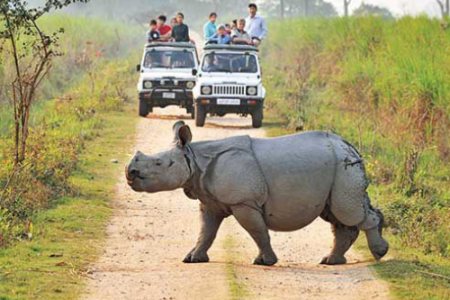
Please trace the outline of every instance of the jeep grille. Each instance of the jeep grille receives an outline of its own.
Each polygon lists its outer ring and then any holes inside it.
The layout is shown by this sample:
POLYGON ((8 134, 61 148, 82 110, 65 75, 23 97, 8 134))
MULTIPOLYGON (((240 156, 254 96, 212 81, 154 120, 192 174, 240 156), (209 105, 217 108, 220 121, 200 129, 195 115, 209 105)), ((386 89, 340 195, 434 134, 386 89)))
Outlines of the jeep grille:
POLYGON ((245 86, 227 85, 217 85, 219 86, 214 86, 213 94, 216 95, 222 95, 241 96, 245 96, 246 94, 245 86))

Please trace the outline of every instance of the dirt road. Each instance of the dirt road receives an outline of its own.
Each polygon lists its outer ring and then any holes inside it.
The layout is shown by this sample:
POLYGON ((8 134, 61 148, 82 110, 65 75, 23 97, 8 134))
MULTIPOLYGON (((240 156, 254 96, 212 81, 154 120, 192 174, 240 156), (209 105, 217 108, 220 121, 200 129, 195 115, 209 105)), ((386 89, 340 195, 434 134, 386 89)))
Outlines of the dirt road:
MULTIPOLYGON (((98 262, 91 267, 93 271, 84 299, 94 300, 123 299, 137 300, 184 299, 329 299, 337 300, 376 299, 389 299, 386 286, 374 278, 371 272, 358 255, 351 251, 348 255, 349 265, 333 267, 318 265, 320 259, 330 251, 333 239, 329 225, 320 220, 300 231, 292 233, 272 233, 273 247, 280 260, 276 267, 251 266, 251 261, 257 252, 256 246, 244 230, 230 216, 222 226, 217 239, 209 253, 211 262, 206 264, 183 264, 181 260, 195 244, 199 228, 198 213, 198 202, 187 199, 181 190, 153 195, 135 193, 127 186, 124 176, 120 174, 114 203, 115 213, 108 228, 108 237, 103 254, 98 262)), ((130 145, 130 157, 137 148, 147 154, 166 150, 173 138, 172 126, 177 118, 183 111, 173 108, 154 111, 162 117, 142 119, 138 125, 135 145, 130 145)), ((255 137, 264 137, 264 131, 250 129, 251 119, 227 118, 208 119, 206 128, 195 128, 192 121, 184 120, 191 126, 195 141, 222 138, 230 136, 248 134, 255 137)))

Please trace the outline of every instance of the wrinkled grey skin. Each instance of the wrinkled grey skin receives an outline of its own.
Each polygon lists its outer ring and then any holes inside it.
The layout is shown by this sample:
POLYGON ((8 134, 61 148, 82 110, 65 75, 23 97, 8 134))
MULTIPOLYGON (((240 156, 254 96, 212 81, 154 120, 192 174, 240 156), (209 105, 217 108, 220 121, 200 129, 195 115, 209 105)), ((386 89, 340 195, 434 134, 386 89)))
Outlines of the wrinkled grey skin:
POLYGON ((233 215, 239 223, 253 238, 259 249, 259 253, 253 263, 261 265, 273 265, 278 261, 270 243, 269 230, 280 231, 293 231, 303 228, 315 220, 319 216, 331 223, 335 239, 331 253, 322 259, 323 264, 346 264, 345 254, 358 236, 360 230, 365 231, 369 247, 374 257, 378 260, 388 252, 388 244, 382 237, 383 215, 380 211, 372 207, 366 189, 368 185, 361 156, 353 147, 337 135, 317 131, 270 139, 256 139, 245 136, 235 137, 214 141, 191 143, 192 135, 189 127, 182 122, 177 122, 174 126, 175 137, 173 149, 149 157, 140 152, 136 153, 126 170, 128 183, 134 191, 152 193, 183 188, 188 198, 200 200, 201 230, 196 246, 185 256, 184 263, 209 262, 207 252, 213 242, 224 218, 233 215))

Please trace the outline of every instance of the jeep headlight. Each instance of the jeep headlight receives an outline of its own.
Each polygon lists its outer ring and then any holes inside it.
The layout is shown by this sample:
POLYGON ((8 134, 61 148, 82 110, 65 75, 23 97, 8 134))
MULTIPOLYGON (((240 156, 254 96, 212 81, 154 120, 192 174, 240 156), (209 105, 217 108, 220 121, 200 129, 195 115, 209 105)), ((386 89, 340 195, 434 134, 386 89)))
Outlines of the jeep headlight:
POLYGON ((147 89, 151 89, 153 87, 153 83, 150 81, 144 81, 144 88, 147 89))
POLYGON ((252 87, 248 87, 247 90, 247 94, 251 96, 255 96, 257 93, 258 92, 257 87, 251 86, 252 87))
POLYGON ((196 83, 192 81, 188 81, 186 85, 186 87, 190 89, 194 88, 195 84, 196 83))
POLYGON ((205 95, 210 95, 212 92, 212 87, 210 86, 203 86, 201 89, 201 93, 205 95))

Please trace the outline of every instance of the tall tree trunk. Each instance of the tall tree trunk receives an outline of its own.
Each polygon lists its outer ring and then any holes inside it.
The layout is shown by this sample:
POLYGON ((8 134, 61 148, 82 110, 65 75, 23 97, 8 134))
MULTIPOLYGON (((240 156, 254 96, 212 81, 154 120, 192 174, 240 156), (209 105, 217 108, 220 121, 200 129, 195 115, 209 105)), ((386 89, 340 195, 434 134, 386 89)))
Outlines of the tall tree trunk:
POLYGON ((351 3, 352 0, 344 0, 344 15, 345 17, 349 17, 349 7, 351 3))
POLYGON ((304 10, 305 8, 304 15, 306 18, 309 14, 309 0, 304 0, 305 5, 304 10))
POLYGON ((442 18, 449 17, 450 15, 450 0, 436 0, 436 1, 440 8, 442 16, 442 18))
POLYGON ((284 19, 285 15, 285 5, 284 0, 280 0, 280 18, 283 19, 284 19))

